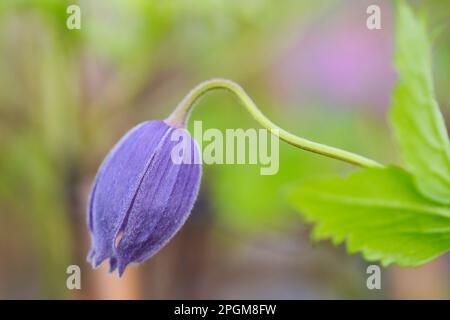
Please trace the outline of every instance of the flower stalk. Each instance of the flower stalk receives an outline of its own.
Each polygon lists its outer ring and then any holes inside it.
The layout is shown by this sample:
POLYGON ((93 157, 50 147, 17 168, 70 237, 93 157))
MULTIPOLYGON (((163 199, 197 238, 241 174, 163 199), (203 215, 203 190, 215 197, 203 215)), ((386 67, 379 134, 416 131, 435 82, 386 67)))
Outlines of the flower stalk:
POLYGON ((309 140, 295 135, 281 128, 275 124, 264 115, 257 106, 240 85, 230 80, 218 78, 213 79, 202 82, 192 89, 177 106, 170 116, 165 121, 174 127, 185 128, 190 114, 196 102, 203 96, 210 91, 220 89, 224 89, 233 93, 240 101, 258 123, 282 140, 298 148, 328 157, 343 161, 355 165, 362 167, 384 167, 381 164, 373 160, 357 154, 337 148, 315 142, 309 140))

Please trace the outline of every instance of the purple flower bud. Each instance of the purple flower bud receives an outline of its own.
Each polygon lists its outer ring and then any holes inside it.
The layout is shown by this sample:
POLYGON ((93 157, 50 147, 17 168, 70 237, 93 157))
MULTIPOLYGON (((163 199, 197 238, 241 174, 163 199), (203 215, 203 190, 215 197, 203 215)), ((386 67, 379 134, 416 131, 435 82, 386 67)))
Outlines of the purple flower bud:
POLYGON ((198 161, 200 153, 197 145, 185 129, 177 129, 162 121, 149 121, 138 125, 127 133, 116 145, 105 159, 98 172, 91 191, 88 210, 88 224, 92 240, 92 246, 87 260, 95 267, 101 264, 105 259, 109 259, 111 273, 117 268, 121 276, 128 264, 134 262, 140 263, 151 257, 167 243, 181 227, 189 215, 198 194, 201 176, 201 166, 198 161), (179 149, 180 139, 184 140, 182 145, 187 146, 183 161, 173 161, 173 149, 179 149), (174 132, 185 132, 174 139, 174 132))

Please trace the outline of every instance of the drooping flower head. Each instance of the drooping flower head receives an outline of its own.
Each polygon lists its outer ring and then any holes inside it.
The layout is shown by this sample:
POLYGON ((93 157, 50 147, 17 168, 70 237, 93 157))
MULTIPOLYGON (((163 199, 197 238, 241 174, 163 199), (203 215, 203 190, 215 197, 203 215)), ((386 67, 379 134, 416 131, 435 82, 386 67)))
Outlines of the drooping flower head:
POLYGON ((224 79, 213 79, 203 82, 192 89, 178 105, 166 121, 149 121, 140 124, 128 132, 116 145, 106 158, 98 171, 91 191, 88 209, 88 225, 92 240, 92 245, 88 259, 95 268, 105 260, 109 260, 111 272, 117 269, 121 276, 127 265, 134 262, 139 263, 151 257, 169 241, 181 227, 189 215, 199 191, 201 172, 201 163, 200 152, 196 143, 185 129, 192 108, 197 100, 210 90, 225 89, 235 94, 255 119, 272 133, 293 146, 364 167, 383 167, 378 162, 356 154, 317 143, 296 136, 278 127, 263 114, 253 101, 239 85, 232 81, 224 79))
POLYGON ((93 244, 87 258, 95 268, 109 258, 110 272, 117 269, 121 276, 129 263, 140 263, 151 257, 169 241, 181 227, 189 215, 198 194, 201 176, 201 168, 198 146, 185 129, 175 127, 163 121, 149 121, 140 124, 129 131, 110 152, 99 169, 91 191, 88 208, 88 224, 93 244))

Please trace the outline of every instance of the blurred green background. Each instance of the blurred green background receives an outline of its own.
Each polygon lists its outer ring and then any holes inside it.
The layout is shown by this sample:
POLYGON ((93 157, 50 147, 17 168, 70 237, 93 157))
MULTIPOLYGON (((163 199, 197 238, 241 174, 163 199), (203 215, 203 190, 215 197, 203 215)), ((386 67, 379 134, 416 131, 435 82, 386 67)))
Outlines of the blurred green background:
MULTIPOLYGON (((366 286, 368 264, 359 256, 347 256, 344 246, 334 247, 330 242, 310 243, 309 228, 285 200, 286 191, 304 180, 352 170, 351 166, 297 150, 285 144, 280 145, 280 172, 273 176, 261 176, 257 165, 217 165, 205 167, 200 197, 185 227, 162 251, 143 265, 131 267, 121 280, 104 269, 92 270, 85 260, 90 241, 87 232, 85 210, 88 192, 97 168, 110 148, 131 126, 148 119, 165 118, 189 89, 199 82, 212 77, 230 78, 241 84, 266 114, 283 128, 313 140, 354 151, 384 162, 397 162, 398 157, 386 119, 395 73, 392 65, 393 39, 392 7, 390 1, 222 0, 201 1, 195 0, 111 0, 81 1, 45 0, 1 0, 0 5, 0 298, 94 298, 285 298, 449 298, 449 255, 416 269, 387 268, 382 270, 382 290, 369 291, 366 286), (382 9, 382 29, 371 31, 366 28, 366 7, 377 3, 382 9), (79 264, 82 274, 82 290, 67 290, 66 267, 79 264), (81 7, 81 30, 68 30, 66 7, 75 3, 81 7)), ((427 15, 434 42, 434 73, 438 98, 446 120, 450 119, 449 71, 450 67, 449 1, 411 1, 414 7, 427 15)), ((191 119, 203 121, 203 128, 249 128, 258 126, 229 93, 215 92, 200 102, 191 119)))

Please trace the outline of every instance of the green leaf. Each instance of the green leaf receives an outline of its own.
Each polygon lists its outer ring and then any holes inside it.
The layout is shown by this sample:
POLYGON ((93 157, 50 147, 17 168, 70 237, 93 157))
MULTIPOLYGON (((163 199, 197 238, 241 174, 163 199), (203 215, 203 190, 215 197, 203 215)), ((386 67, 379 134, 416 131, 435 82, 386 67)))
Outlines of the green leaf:
POLYGON ((395 64, 400 78, 394 93, 391 117, 397 139, 399 143, 402 155, 408 169, 415 177, 416 185, 423 194, 431 199, 450 205, 450 145, 444 119, 439 109, 434 93, 431 68, 431 48, 424 23, 416 18, 411 10, 403 1, 399 1, 397 10, 396 43, 396 49, 395 64))
POLYGON ((315 223, 313 238, 318 239, 331 238, 336 245, 346 240, 349 253, 361 252, 368 261, 380 260, 383 265, 394 263, 404 266, 416 266, 424 263, 450 249, 450 207, 432 201, 422 196, 415 188, 412 176, 403 170, 395 167, 368 169, 356 173, 345 179, 337 178, 313 182, 297 189, 291 195, 291 203, 304 214, 307 221, 315 223))

